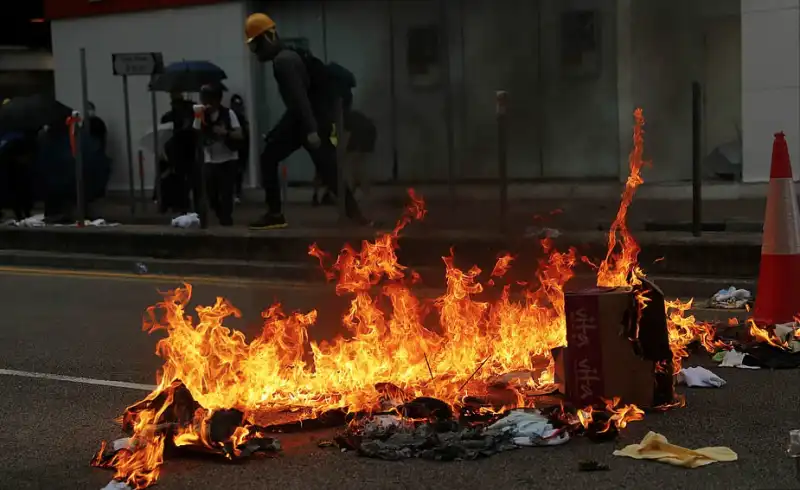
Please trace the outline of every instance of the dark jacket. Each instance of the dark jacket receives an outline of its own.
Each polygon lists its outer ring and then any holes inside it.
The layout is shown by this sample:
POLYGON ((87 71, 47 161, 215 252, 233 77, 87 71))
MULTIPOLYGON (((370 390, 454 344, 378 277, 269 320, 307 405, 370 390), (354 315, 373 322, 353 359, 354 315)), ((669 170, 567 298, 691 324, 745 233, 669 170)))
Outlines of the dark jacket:
POLYGON ((280 95, 286 106, 288 114, 302 123, 307 133, 319 132, 318 124, 326 124, 333 120, 334 88, 326 65, 307 51, 296 49, 285 48, 280 51, 273 61, 273 69, 280 95))

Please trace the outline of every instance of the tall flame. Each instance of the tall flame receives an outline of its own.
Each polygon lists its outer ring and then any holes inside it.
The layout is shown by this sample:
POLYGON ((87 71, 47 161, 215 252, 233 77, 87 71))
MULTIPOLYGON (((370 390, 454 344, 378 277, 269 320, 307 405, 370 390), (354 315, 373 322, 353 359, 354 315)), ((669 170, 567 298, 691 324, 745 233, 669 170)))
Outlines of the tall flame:
MULTIPOLYGON (((419 278, 398 262, 396 252, 401 231, 411 222, 425 217, 423 201, 412 189, 409 207, 393 231, 362 243, 359 251, 347 244, 331 264, 331 257, 312 244, 308 254, 317 257, 339 294, 350 296, 350 304, 341 321, 348 335, 325 342, 310 342, 308 332, 315 322, 317 311, 284 313, 279 303, 263 311, 263 333, 249 342, 241 332, 223 326, 226 318, 240 316, 239 310, 221 297, 211 306, 197 307, 195 319, 186 312, 191 296, 190 284, 166 294, 162 302, 149 310, 149 318, 144 327, 147 332, 164 331, 167 335, 157 343, 156 351, 165 361, 157 379, 158 387, 145 400, 154 400, 180 381, 203 408, 200 419, 219 409, 239 409, 249 418, 266 419, 289 411, 309 418, 330 409, 371 410, 383 398, 376 385, 387 381, 409 396, 430 396, 456 403, 468 393, 483 390, 489 378, 514 371, 536 371, 536 366, 548 365, 551 350, 566 344, 564 286, 572 277, 578 257, 574 249, 559 253, 548 238, 540 243, 547 256, 540 260, 536 284, 519 292, 506 285, 498 301, 488 302, 476 298, 483 290, 482 271, 475 266, 465 271, 455 266, 453 252, 444 257, 446 291, 430 304, 418 299, 410 289, 419 278), (425 321, 431 310, 439 318, 436 327, 427 327, 425 321)), ((637 263, 638 247, 626 225, 626 215, 637 187, 642 183, 644 119, 640 108, 636 110, 629 175, 618 214, 609 233, 608 252, 598 269, 598 285, 617 287, 632 285, 641 274, 637 263)), ((161 414, 152 409, 138 412, 133 422, 135 449, 118 453, 110 465, 116 468, 116 478, 142 489, 156 481, 163 458, 165 432, 154 429, 161 414)), ((710 342, 707 328, 696 323, 692 317, 684 318, 685 304, 669 303, 671 340, 676 358, 686 355, 685 346, 697 338, 710 342)), ((620 427, 643 416, 634 406, 618 407, 618 400, 609 402, 610 421, 620 427)), ((202 435, 187 428, 171 438, 173 444, 203 443, 202 435)), ((512 256, 500 256, 489 277, 501 277, 511 266, 512 256)), ((529 382, 535 387, 553 382, 552 365, 529 382)))

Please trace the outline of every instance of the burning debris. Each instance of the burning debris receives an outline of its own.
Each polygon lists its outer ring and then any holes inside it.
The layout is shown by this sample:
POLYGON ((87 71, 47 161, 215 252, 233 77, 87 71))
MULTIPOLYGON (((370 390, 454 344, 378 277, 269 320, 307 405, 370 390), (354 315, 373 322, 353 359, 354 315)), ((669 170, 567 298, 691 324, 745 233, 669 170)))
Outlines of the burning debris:
MULTIPOLYGON (((566 295, 565 287, 581 259, 575 250, 555 251, 549 237, 540 241, 548 258, 541 260, 535 287, 505 286, 498 301, 480 301, 477 296, 493 283, 481 280, 480 268, 457 269, 452 253, 444 258, 447 289, 430 307, 411 292, 419 277, 398 262, 396 252, 402 229, 425 214, 423 200, 410 190, 411 204, 393 231, 355 248, 346 245, 334 262, 314 244, 308 253, 317 257, 339 294, 353 298, 342 320, 349 335, 319 344, 309 340, 308 331, 316 320, 316 312, 285 314, 278 303, 265 311, 263 334, 249 342, 241 332, 224 327, 224 320, 241 312, 221 297, 213 306, 196 307, 196 319, 185 313, 192 294, 189 285, 166 294, 163 302, 151 309, 144 330, 167 332, 155 350, 164 360, 156 390, 144 400, 128 408, 121 421, 128 440, 103 445, 92 464, 115 469, 115 479, 139 490, 155 483, 165 459, 185 451, 202 451, 235 461, 258 452, 275 453, 281 447, 268 433, 276 425, 326 419, 348 425, 334 443, 366 456, 388 459, 416 457, 438 460, 472 459, 519 447, 560 444, 579 434, 600 442, 612 438, 630 422, 643 419, 644 411, 632 404, 632 398, 644 406, 675 406, 673 383, 689 344, 697 341, 708 350, 715 349, 713 328, 685 315, 692 303, 667 302, 637 266, 638 247, 624 219, 641 179, 644 119, 637 109, 629 176, 617 216, 610 230, 608 255, 596 268, 598 290, 566 295), (642 365, 641 375, 626 381, 612 380, 586 390, 581 377, 588 372, 593 383, 598 363, 586 365, 573 348, 583 343, 583 330, 593 349, 624 346, 629 359, 642 365), (589 337, 587 317, 574 302, 586 297, 617 303, 611 316, 594 315, 601 336, 589 337), (565 354, 574 376, 557 379, 559 348, 565 354), (424 321, 431 309, 439 317, 435 328, 424 321), (567 400, 550 395, 559 385, 567 400)), ((511 265, 511 256, 501 257, 490 276, 500 278, 511 265)))

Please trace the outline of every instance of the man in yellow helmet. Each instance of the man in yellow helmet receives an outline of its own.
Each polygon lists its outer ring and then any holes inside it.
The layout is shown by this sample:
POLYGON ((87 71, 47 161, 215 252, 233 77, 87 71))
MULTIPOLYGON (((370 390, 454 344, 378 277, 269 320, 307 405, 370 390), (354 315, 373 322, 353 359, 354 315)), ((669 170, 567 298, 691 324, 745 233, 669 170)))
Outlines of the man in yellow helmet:
MULTIPOLYGON (((336 149, 331 139, 333 127, 336 88, 326 66, 307 51, 285 47, 278 36, 275 22, 263 12, 249 15, 245 25, 246 42, 260 62, 272 62, 274 75, 281 97, 286 105, 286 111, 267 137, 266 145, 261 157, 261 170, 268 211, 262 218, 252 224, 249 228, 262 230, 285 227, 286 223, 281 206, 279 164, 302 146, 307 150, 325 186, 335 192, 338 188, 336 149)), ((351 192, 348 188, 344 197, 348 217, 359 224, 368 224, 351 192)))

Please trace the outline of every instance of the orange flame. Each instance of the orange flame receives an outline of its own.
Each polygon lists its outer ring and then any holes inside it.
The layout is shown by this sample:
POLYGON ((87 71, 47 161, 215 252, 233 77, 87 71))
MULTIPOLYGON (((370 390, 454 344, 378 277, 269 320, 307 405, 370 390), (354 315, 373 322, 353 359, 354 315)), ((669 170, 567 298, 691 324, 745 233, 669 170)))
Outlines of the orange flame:
MULTIPOLYGON (((331 409, 372 410, 386 397, 375 385, 389 383, 408 396, 431 396, 456 404, 467 394, 484 393, 492 376, 519 371, 531 373, 527 388, 541 388, 553 383, 552 349, 566 345, 564 286, 572 278, 578 255, 574 249, 559 253, 548 238, 540 241, 547 257, 540 260, 536 278, 517 295, 517 284, 505 286, 498 301, 488 302, 476 298, 483 290, 477 266, 464 271, 455 266, 452 252, 444 258, 446 291, 433 302, 439 325, 429 328, 425 322, 429 309, 410 289, 419 277, 398 262, 396 252, 401 231, 414 220, 422 219, 426 213, 422 199, 410 189, 410 205, 392 232, 362 243, 359 251, 347 244, 329 267, 331 257, 313 244, 308 253, 317 258, 339 294, 350 296, 350 304, 341 321, 348 334, 326 342, 310 342, 308 332, 317 319, 317 311, 284 313, 278 303, 263 312, 263 333, 249 342, 241 332, 223 326, 226 318, 240 316, 240 311, 221 297, 212 306, 196 308, 196 319, 185 312, 192 294, 189 284, 165 295, 164 301, 150 309, 145 331, 165 331, 155 350, 165 361, 157 379, 158 388, 146 399, 151 400, 166 391, 179 379, 202 408, 193 425, 170 432, 153 430, 161 415, 153 410, 140 411, 134 424, 135 448, 118 453, 108 465, 117 469, 115 477, 137 488, 147 487, 158 479, 166 437, 175 445, 212 445, 203 435, 203 420, 219 409, 239 409, 248 420, 267 420, 289 412, 306 419, 331 409)), ((639 248, 626 225, 626 215, 637 187, 642 183, 644 118, 637 108, 629 176, 618 213, 609 233, 609 251, 598 268, 597 283, 602 286, 628 287, 641 282, 642 273, 637 263, 639 248)), ((708 349, 713 343, 713 329, 684 315, 691 303, 668 302, 670 341, 677 363, 686 353, 686 345, 698 339, 708 349)), ((620 428, 643 417, 643 411, 632 405, 620 407, 618 398, 605 403, 610 423, 620 428)), ((513 258, 506 254, 499 258, 490 276, 499 277, 507 273, 513 258)), ((578 412, 579 424, 592 420, 591 407, 578 412)), ((244 428, 232 436, 234 442, 243 440, 247 435, 244 428)), ((519 395, 516 405, 526 403, 519 395)))

